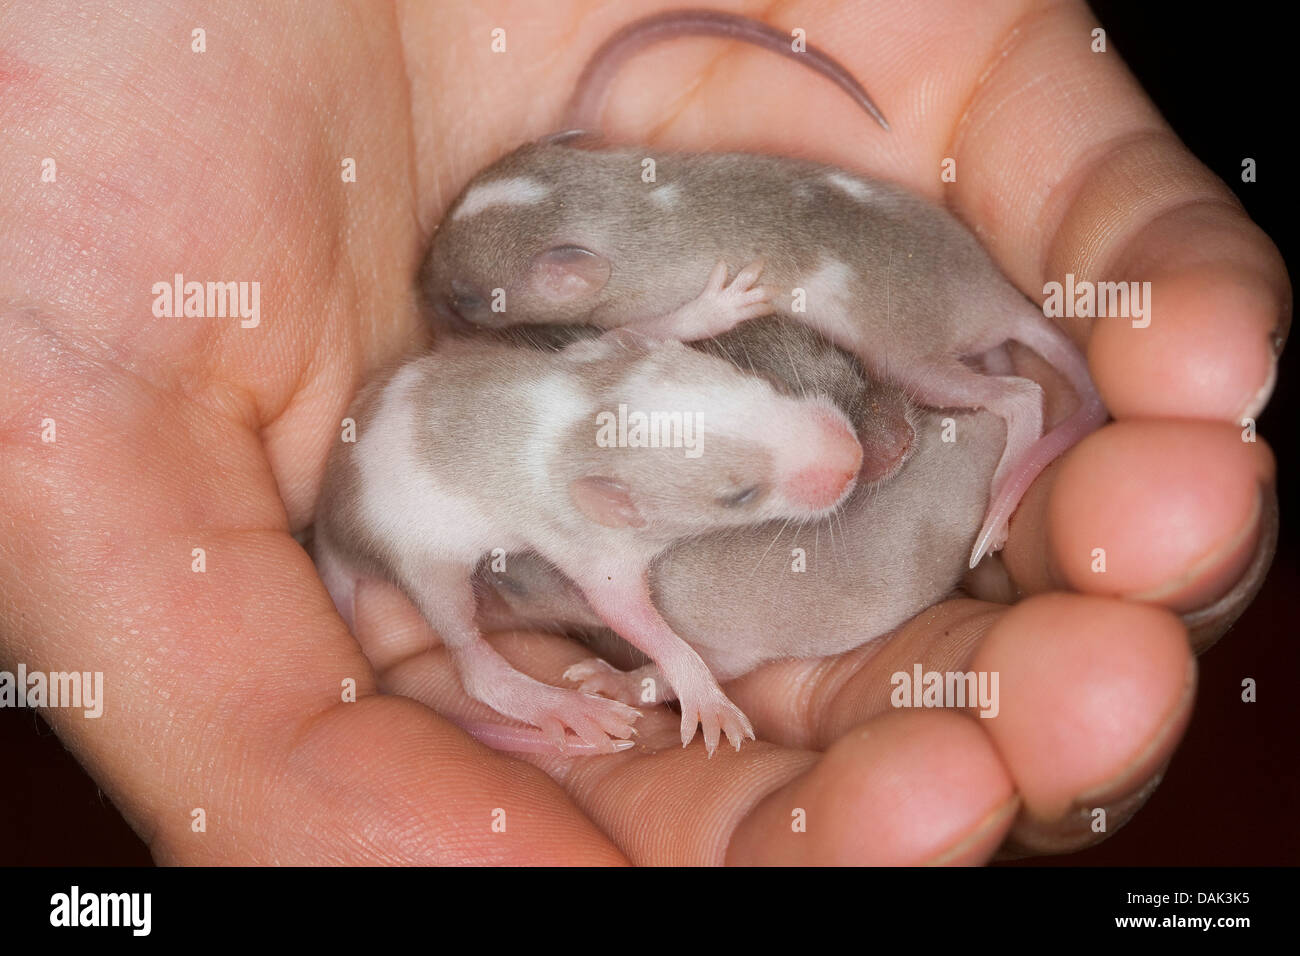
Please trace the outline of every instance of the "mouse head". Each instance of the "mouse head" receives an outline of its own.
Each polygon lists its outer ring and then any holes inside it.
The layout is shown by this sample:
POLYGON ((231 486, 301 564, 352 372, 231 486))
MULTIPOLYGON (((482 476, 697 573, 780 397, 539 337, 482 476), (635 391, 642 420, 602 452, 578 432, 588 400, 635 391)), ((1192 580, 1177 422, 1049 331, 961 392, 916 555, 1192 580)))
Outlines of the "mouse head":
POLYGON ((442 321, 485 327, 544 322, 579 322, 600 304, 611 274, 610 258, 597 248, 601 221, 611 214, 606 210, 578 206, 597 203, 602 190, 573 166, 577 150, 534 144, 516 151, 476 176, 450 206, 435 233, 421 272, 420 284, 428 304, 442 321))
POLYGON ((855 358, 829 342, 808 326, 778 318, 759 318, 739 325, 714 339, 693 343, 696 348, 728 359, 751 373, 762 376, 784 394, 799 395, 818 394, 826 397, 842 410, 855 429, 865 456, 858 480, 867 484, 891 479, 910 456, 916 443, 916 409, 902 388, 866 372, 855 358))
POLYGON ((594 416, 574 424, 557 470, 577 511, 599 525, 637 530, 646 540, 667 542, 696 533, 778 519, 815 520, 832 512, 853 490, 862 462, 862 449, 846 417, 829 400, 781 395, 767 381, 741 372, 731 363, 674 341, 648 340, 624 330, 570 346, 562 355, 575 366, 594 403, 594 416))

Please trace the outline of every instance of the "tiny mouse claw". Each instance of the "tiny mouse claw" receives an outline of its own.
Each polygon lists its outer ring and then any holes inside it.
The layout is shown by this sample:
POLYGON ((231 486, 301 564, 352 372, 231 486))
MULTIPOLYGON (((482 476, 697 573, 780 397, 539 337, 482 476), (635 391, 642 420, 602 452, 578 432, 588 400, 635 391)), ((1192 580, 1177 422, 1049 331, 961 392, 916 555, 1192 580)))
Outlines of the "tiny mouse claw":
POLYGON ((992 513, 986 520, 980 531, 972 550, 969 562, 969 568, 974 569, 986 555, 1001 550, 1005 543, 1009 532, 1007 521, 992 513))
POLYGON ((755 739, 752 726, 742 711, 724 695, 721 689, 715 686, 699 696, 703 699, 695 699, 682 695, 682 710, 681 737, 684 747, 688 746, 695 736, 697 725, 702 730, 707 753, 711 758, 718 747, 721 734, 725 734, 729 741, 738 752, 744 738, 755 739))
POLYGON ((635 747, 635 742, 627 739, 608 739, 596 744, 565 734, 562 725, 558 724, 544 728, 525 727, 508 724, 477 721, 454 720, 457 725, 483 743, 496 749, 520 753, 573 757, 588 756, 622 752, 635 747), (555 734, 557 726, 559 730, 558 738, 555 734))

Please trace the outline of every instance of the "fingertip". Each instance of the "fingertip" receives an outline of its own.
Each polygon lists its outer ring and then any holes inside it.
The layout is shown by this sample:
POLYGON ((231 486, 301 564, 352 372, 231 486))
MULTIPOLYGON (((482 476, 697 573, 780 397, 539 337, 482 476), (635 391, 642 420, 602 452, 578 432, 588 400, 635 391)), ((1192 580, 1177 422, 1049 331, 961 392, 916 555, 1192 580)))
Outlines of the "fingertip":
POLYGON ((1047 539, 1056 579, 1082 593, 1128 597, 1188 612, 1215 599, 1232 587, 1255 555, 1263 517, 1264 489, 1274 481, 1274 459, 1263 442, 1243 440, 1244 431, 1233 426, 1203 422, 1138 421, 1113 423, 1084 441, 1061 465, 1047 503, 1047 539))
POLYGON ((746 865, 914 865, 921 862, 970 863, 989 859, 1009 829, 1014 815, 1005 809, 1016 800, 1014 788, 988 738, 971 718, 950 712, 923 711, 885 714, 843 735, 808 771, 765 798, 735 830, 728 852, 728 863, 746 865))
POLYGON ((998 747, 1032 817, 1077 830, 1081 821, 1068 812, 1124 799, 1140 789, 1171 754, 1187 723, 1194 694, 1196 669, 1183 625, 1169 610, 1118 600, 1080 595, 1050 594, 1030 598, 1010 609, 997 621, 972 664, 977 671, 998 674, 999 712, 980 722, 998 747))
POLYGON ((1291 288, 1276 248, 1239 210, 1224 203, 1201 203, 1173 210, 1149 224, 1121 253, 1115 275, 1142 282, 1145 315, 1096 319, 1088 351, 1093 377, 1108 409, 1115 418, 1153 417, 1219 420, 1240 425, 1242 417, 1256 417, 1266 404, 1277 376, 1276 366, 1291 311, 1291 288))

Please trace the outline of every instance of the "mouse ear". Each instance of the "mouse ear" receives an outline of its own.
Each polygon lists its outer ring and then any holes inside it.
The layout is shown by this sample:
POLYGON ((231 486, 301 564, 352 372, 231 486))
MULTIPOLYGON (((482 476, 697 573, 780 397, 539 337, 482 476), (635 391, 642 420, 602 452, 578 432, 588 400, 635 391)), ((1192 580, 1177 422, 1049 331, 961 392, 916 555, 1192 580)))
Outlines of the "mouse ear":
POLYGON ((533 292, 555 303, 567 303, 595 293, 604 287, 610 277, 611 267, 607 258, 582 247, 574 245, 564 245, 551 248, 537 255, 530 266, 525 282, 533 292))
POLYGON ((623 484, 606 477, 589 475, 575 480, 569 486, 571 500, 580 512, 593 521, 603 526, 613 528, 643 528, 647 523, 636 507, 631 495, 623 484))

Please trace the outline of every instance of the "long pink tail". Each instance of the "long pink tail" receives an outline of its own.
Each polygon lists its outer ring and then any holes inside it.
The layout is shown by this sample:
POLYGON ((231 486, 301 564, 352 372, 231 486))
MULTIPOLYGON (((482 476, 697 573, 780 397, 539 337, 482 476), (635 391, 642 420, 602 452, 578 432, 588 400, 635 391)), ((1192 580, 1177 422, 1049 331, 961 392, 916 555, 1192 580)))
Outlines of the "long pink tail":
POLYGON ((832 81, 850 96, 887 131, 889 126, 883 115, 860 82, 843 66, 819 48, 809 45, 801 52, 793 51, 790 34, 751 18, 715 10, 686 9, 666 11, 637 20, 623 27, 601 45, 592 56, 578 80, 566 111, 565 131, 596 129, 602 103, 614 76, 627 60, 646 47, 660 41, 682 36, 708 36, 739 40, 801 62, 832 81))
POLYGON ((1035 314, 1018 325, 1011 338, 1031 348, 1065 376, 1079 396, 1080 404, 1072 414, 1034 443, 996 490, 984 523, 974 545, 969 566, 973 569, 985 554, 997 529, 1006 524, 1026 491, 1046 466, 1103 424, 1109 417, 1089 374, 1086 360, 1069 338, 1047 319, 1035 314))

